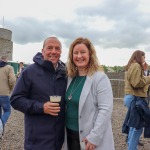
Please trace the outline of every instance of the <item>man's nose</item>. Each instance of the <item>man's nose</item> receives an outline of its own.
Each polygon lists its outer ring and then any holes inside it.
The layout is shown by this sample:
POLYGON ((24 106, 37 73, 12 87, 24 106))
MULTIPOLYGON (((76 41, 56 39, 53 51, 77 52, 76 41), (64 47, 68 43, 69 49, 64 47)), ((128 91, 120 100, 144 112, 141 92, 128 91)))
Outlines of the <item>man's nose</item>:
POLYGON ((52 48, 51 52, 54 53, 56 52, 56 48, 52 48))

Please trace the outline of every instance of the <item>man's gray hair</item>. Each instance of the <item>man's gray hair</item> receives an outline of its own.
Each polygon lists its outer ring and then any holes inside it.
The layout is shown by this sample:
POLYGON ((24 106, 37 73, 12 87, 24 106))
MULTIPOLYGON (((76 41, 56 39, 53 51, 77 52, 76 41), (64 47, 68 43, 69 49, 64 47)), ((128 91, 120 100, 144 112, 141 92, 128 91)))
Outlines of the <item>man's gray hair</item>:
POLYGON ((45 44, 47 41, 47 40, 52 39, 58 40, 61 46, 62 49, 62 45, 58 38, 54 36, 53 36, 51 37, 46 38, 43 44, 43 48, 44 48, 45 44))

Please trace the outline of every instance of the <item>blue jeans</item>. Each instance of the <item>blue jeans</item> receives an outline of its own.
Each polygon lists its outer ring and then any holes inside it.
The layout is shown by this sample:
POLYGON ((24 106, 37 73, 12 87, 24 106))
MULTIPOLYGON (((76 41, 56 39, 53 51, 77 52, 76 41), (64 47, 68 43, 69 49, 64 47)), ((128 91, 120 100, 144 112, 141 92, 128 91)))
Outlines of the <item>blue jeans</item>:
POLYGON ((10 115, 11 111, 10 100, 9 96, 0 96, 0 117, 3 123, 3 125, 5 125, 10 115))
POLYGON ((141 135, 143 131, 143 128, 138 129, 131 127, 130 126, 130 130, 128 136, 128 150, 137 150, 138 149, 137 146, 138 148, 138 143, 141 135))
POLYGON ((124 96, 124 105, 129 109, 131 102, 137 97, 133 95, 128 95, 130 94, 124 96))
MULTIPOLYGON (((132 127, 131 126, 129 131, 127 143, 128 143, 128 150, 137 150, 138 143, 141 135, 143 131, 143 128, 137 129, 132 127)), ((125 95, 124 98, 124 105, 129 109, 131 103, 135 98, 136 100, 136 96, 132 95, 125 95)))

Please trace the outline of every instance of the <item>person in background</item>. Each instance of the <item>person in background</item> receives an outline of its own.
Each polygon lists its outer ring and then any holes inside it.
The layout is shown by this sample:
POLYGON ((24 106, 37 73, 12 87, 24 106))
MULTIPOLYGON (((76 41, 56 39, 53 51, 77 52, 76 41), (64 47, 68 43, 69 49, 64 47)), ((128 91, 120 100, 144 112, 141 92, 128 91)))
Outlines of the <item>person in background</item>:
MULTIPOLYGON (((144 68, 143 64, 145 61, 145 54, 144 52, 140 50, 135 50, 128 62, 125 69, 126 70, 125 75, 125 93, 124 100, 124 104, 129 110, 132 101, 137 99, 138 97, 143 98, 143 101, 147 96, 148 84, 150 84, 150 74, 149 76, 145 76, 144 73, 144 68)), ((137 148, 139 141, 141 135, 143 131, 143 128, 135 129, 137 128, 130 127, 129 133, 127 137, 128 149, 129 150, 137 150, 137 148)))
POLYGON ((62 46, 58 38, 54 37, 50 37, 45 40, 43 44, 42 53, 38 52, 33 59, 34 63, 26 67, 20 75, 18 79, 15 87, 12 94, 11 99, 11 104, 13 108, 20 111, 24 113, 25 117, 25 133, 24 150, 60 150, 64 141, 64 136, 65 114, 65 95, 67 82, 66 73, 66 68, 64 63, 60 59, 61 54, 62 50, 62 46), (54 95, 61 96, 61 103, 54 103, 50 102, 50 96, 54 95))
MULTIPOLYGON (((2 126, 4 126, 0 128, 3 129, 0 131, 4 132, 4 130, 3 130, 6 123, 9 118, 10 114, 11 114, 10 97, 11 92, 13 89, 15 85, 16 81, 16 79, 13 67, 9 65, 8 64, 8 60, 7 56, 1 56, 0 61, 0 120, 2 126)), ((1 136, 4 134, 3 132, 1 136)))
POLYGON ((101 69, 96 53, 95 49, 93 45, 89 39, 80 37, 75 39, 71 45, 69 51, 67 66, 68 74, 68 84, 66 93, 65 97, 66 103, 66 123, 67 137, 64 146, 64 150, 81 150, 82 147, 87 150, 114 150, 114 143, 111 122, 111 118, 113 107, 113 97, 111 85, 109 80, 107 76, 101 69))
POLYGON ((144 70, 144 75, 146 76, 150 75, 150 70, 148 69, 148 65, 145 61, 143 64, 144 70))
POLYGON ((18 70, 17 75, 17 79, 19 77, 21 72, 22 72, 24 68, 24 64, 25 63, 21 62, 20 61, 18 70))
MULTIPOLYGON (((149 65, 145 62, 143 63, 144 69, 144 74, 145 76, 149 76, 150 74, 149 65)), ((148 87, 147 94, 147 98, 146 99, 148 103, 149 106, 150 102, 150 84, 148 87)))

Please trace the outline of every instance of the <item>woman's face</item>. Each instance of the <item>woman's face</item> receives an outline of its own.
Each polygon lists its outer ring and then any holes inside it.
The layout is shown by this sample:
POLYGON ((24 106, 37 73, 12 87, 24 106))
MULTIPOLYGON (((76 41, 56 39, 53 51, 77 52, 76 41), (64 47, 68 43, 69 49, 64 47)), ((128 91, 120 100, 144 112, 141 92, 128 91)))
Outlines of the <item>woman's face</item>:
POLYGON ((79 44, 78 44, 74 47, 73 52, 73 61, 77 68, 79 69, 83 69, 87 67, 88 65, 90 56, 89 55, 89 51, 85 44, 81 44, 83 43, 79 44))

